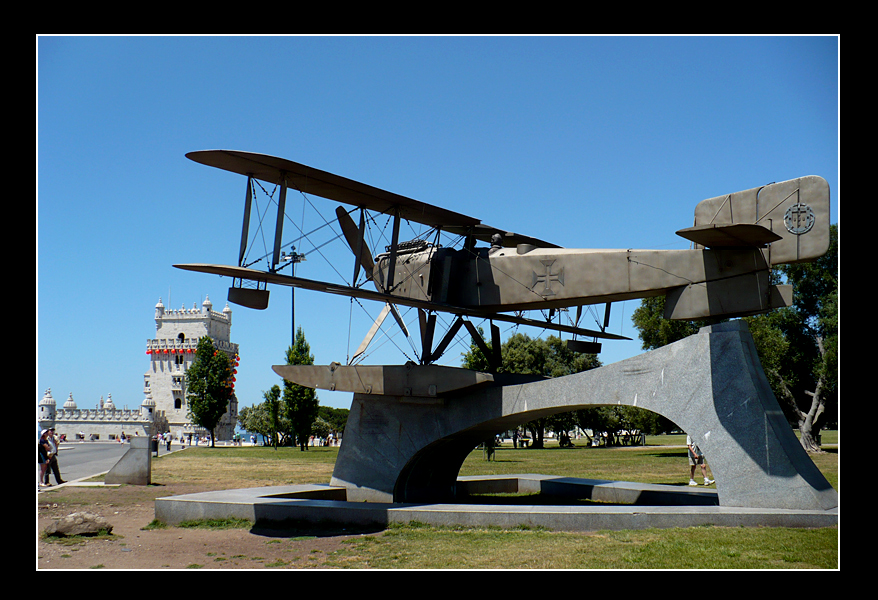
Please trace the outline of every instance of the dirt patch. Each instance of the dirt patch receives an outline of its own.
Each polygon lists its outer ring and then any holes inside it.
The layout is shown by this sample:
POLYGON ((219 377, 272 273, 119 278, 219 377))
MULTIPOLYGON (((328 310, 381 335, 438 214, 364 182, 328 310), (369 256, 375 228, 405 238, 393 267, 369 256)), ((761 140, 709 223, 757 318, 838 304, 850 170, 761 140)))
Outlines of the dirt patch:
POLYGON ((130 486, 87 488, 65 487, 38 493, 38 534, 37 569, 174 569, 197 568, 226 569, 301 568, 326 568, 338 558, 332 555, 346 547, 345 541, 359 535, 340 532, 323 532, 245 528, 220 530, 170 527, 159 529, 146 528, 155 519, 154 498, 205 491, 194 486, 180 485, 176 486, 130 486), (74 541, 54 541, 43 536, 44 529, 55 519, 77 511, 87 511, 103 516, 113 526, 112 535, 104 538, 79 538, 74 541))

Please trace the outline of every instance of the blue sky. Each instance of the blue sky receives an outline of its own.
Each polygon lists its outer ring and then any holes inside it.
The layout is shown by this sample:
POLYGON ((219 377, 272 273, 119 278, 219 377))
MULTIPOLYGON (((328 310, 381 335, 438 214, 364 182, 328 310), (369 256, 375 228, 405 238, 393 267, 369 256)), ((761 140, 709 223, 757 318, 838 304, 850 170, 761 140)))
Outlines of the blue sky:
MULTIPOLYGON (((805 175, 820 175, 829 181, 834 224, 839 211, 839 39, 831 37, 42 37, 37 38, 37 402, 48 387, 60 404, 71 391, 80 408, 91 408, 110 393, 117 406, 137 407, 142 402, 147 340, 155 336, 153 310, 160 297, 168 308, 199 306, 208 295, 218 311, 225 306, 229 280, 172 268, 171 264, 200 262, 236 264, 245 184, 242 177, 187 160, 184 153, 208 149, 235 149, 279 156, 475 217, 488 224, 545 239, 570 248, 688 248, 674 231, 691 225, 695 205, 703 199, 805 175)), ((236 389, 240 406, 262 402, 262 392, 280 381, 269 366, 281 363, 290 339, 290 288, 272 288, 270 308, 259 312, 233 305, 232 339, 242 348, 236 389)), ((300 290, 295 295, 296 325, 303 327, 318 364, 345 363, 382 307, 371 303, 352 307, 348 299, 300 290)), ((338 281, 352 275, 352 255, 340 241, 315 251, 306 241, 298 246, 309 258, 296 269, 302 277, 338 281)), ((600 358, 606 365, 642 352, 629 317, 640 301, 614 304, 610 330, 634 338, 631 342, 605 342, 600 358)), ((334 204, 319 198, 290 198, 287 214, 307 231, 333 218, 334 204)), ((366 364, 402 364, 411 347, 397 334, 394 343, 378 344, 366 364)), ((348 408, 351 395, 320 391, 321 404, 348 408)), ((458 365, 465 345, 452 346, 440 363, 458 365)), ((536 329, 520 329, 532 336, 547 335, 536 329)))

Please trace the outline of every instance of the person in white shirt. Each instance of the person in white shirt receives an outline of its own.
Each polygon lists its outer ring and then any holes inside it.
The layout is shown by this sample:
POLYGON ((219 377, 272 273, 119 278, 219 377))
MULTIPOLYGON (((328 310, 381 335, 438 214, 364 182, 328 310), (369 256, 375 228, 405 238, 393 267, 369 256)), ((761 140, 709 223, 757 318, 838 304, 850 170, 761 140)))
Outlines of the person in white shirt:
POLYGON ((46 437, 46 441, 49 447, 48 464, 44 476, 44 483, 48 486, 50 472, 53 474, 57 485, 60 485, 66 482, 61 477, 57 459, 59 448, 59 439, 55 434, 54 428, 50 428, 46 437))

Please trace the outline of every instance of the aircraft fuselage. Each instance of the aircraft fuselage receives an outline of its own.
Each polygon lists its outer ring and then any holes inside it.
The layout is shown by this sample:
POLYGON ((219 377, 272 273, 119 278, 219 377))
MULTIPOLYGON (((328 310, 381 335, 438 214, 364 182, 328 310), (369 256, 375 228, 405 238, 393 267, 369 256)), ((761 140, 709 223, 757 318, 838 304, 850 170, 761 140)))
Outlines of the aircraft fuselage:
MULTIPOLYGON (((428 301, 487 312, 559 308, 618 301, 668 294, 674 301, 666 317, 676 319, 695 319, 709 316, 753 314, 786 305, 784 290, 769 285, 766 249, 734 248, 661 251, 655 250, 632 250, 542 249, 521 245, 516 248, 477 248, 472 251, 429 247, 420 251, 398 253, 391 294, 403 298, 428 301)), ((389 255, 380 255, 373 276, 380 290, 388 280, 389 255)))

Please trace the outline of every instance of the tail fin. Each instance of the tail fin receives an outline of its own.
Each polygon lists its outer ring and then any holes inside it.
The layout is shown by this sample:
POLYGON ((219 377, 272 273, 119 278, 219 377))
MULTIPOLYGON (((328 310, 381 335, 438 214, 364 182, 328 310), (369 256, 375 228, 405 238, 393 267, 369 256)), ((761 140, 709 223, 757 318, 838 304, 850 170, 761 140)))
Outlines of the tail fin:
POLYGON ((724 245, 747 246, 768 244, 767 257, 772 265, 812 261, 826 253, 829 246, 829 184, 820 176, 803 177, 704 200, 695 207, 695 227, 682 230, 677 233, 704 246, 724 245), (740 243, 730 241, 728 233, 742 238, 740 243), (744 237, 738 233, 748 233, 744 237))

